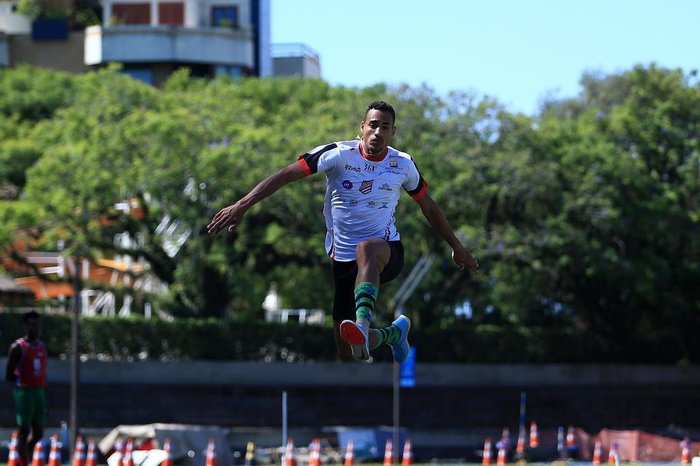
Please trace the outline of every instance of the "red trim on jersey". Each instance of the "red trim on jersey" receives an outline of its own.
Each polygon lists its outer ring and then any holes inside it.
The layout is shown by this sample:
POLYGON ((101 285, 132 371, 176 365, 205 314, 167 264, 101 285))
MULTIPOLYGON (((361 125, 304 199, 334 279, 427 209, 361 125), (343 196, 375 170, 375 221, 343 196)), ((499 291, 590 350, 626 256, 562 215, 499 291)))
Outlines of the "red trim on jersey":
POLYGON ((361 156, 366 159, 373 162, 380 162, 385 158, 388 153, 388 147, 384 150, 382 154, 378 155, 369 155, 364 152, 363 148, 361 143, 358 145, 361 156))
POLYGON ((418 192, 409 195, 416 201, 418 201, 424 197, 427 193, 428 186, 427 181, 423 180, 422 186, 418 192))
POLYGON ((305 159, 301 158, 304 156, 300 156, 297 161, 304 171, 305 175, 308 176, 312 175, 312 172, 308 164, 305 159))

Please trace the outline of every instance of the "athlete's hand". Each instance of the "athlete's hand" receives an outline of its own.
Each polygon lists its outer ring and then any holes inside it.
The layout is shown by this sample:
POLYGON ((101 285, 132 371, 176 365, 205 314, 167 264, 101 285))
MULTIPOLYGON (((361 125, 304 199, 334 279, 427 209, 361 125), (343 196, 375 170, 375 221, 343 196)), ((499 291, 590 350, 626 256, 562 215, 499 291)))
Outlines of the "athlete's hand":
POLYGON ((475 271, 479 271, 479 263, 464 246, 453 249, 452 256, 453 260, 461 271, 467 268, 475 271))
POLYGON ((221 209, 215 216, 207 227, 208 233, 217 233, 227 227, 229 232, 234 230, 240 223, 245 213, 245 209, 242 207, 237 203, 221 209))

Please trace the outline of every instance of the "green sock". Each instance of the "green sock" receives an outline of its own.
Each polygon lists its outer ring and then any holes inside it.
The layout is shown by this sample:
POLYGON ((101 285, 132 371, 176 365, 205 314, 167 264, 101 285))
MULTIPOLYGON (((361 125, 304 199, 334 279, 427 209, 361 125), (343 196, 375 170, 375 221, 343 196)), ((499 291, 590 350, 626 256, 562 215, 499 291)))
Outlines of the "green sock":
POLYGON ((372 314, 379 291, 376 286, 369 282, 361 282, 354 290, 356 309, 356 321, 365 321, 369 324, 372 319, 372 314))
POLYGON ((391 345, 395 343, 400 339, 401 333, 400 329, 396 326, 392 324, 392 325, 379 329, 377 329, 378 335, 377 346, 384 344, 391 345))

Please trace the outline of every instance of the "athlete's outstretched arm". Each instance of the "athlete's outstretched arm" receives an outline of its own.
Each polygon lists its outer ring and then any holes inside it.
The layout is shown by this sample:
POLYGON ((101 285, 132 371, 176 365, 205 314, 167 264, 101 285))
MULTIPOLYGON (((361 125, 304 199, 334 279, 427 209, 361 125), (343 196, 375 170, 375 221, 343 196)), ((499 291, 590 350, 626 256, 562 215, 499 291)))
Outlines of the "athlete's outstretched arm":
POLYGON ((443 212, 434 200, 427 193, 417 201, 423 214, 431 225, 450 246, 453 250, 452 257, 457 266, 462 270, 466 267, 473 270, 478 270, 479 266, 478 262, 464 246, 455 235, 453 230, 443 212))
POLYGON ((208 233, 216 233, 228 227, 228 231, 233 231, 240 223, 244 215, 249 208, 273 194, 285 185, 298 180, 306 176, 307 174, 299 163, 295 162, 265 179, 256 185, 249 193, 234 204, 228 206, 222 209, 215 215, 210 223, 207 227, 208 233))

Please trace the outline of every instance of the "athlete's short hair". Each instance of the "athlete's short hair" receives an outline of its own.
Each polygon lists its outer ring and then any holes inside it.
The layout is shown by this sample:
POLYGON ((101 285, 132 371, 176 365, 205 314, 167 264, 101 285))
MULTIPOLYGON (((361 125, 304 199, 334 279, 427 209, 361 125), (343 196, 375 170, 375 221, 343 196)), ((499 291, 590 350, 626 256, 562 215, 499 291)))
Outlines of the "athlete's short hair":
POLYGON ((364 117, 365 119, 370 110, 378 110, 383 112, 387 112, 391 114, 394 124, 396 120, 396 114, 394 108, 388 103, 381 100, 377 100, 370 103, 367 108, 364 117))

